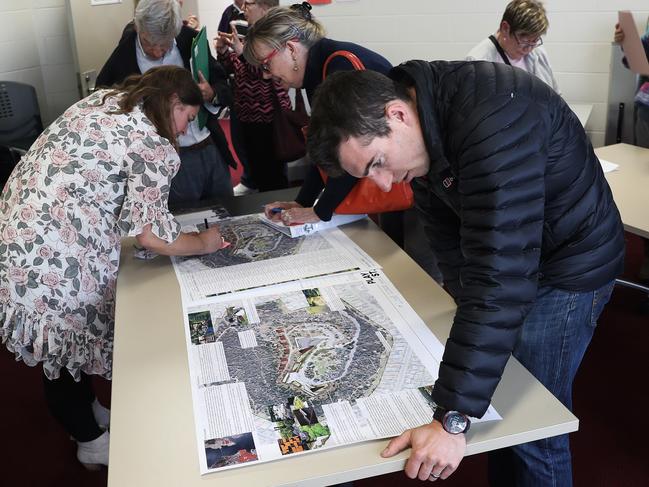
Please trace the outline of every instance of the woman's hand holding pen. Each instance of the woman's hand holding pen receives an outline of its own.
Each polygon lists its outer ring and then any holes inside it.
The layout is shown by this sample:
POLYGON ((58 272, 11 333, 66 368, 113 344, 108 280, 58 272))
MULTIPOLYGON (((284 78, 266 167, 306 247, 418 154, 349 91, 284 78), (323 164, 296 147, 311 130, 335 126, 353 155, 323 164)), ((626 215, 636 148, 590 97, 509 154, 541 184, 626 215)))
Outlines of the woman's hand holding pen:
POLYGON ((219 230, 218 226, 214 225, 214 226, 207 228, 199 233, 198 236, 201 240, 203 244, 204 249, 204 253, 211 253, 226 247, 230 245, 230 243, 225 241, 219 230))
POLYGON ((264 213, 267 218, 271 220, 279 222, 282 221, 282 214, 287 210, 294 208, 301 208, 303 207, 294 201, 276 201, 271 203, 264 205, 264 213))
POLYGON ((320 218, 316 214, 312 207, 302 208, 304 207, 295 207, 281 212, 280 219, 285 225, 297 225, 307 223, 315 223, 320 222, 320 218))

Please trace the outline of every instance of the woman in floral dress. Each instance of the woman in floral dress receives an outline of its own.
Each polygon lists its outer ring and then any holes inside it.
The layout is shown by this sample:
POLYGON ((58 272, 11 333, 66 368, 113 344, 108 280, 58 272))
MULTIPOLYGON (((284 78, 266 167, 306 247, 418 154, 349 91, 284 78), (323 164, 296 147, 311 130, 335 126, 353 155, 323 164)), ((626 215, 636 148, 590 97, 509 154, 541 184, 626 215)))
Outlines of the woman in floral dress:
POLYGON ((32 366, 42 362, 46 398, 50 411, 78 442, 77 456, 85 466, 107 464, 109 434, 99 427, 107 424, 107 410, 96 401, 89 376, 95 374, 111 379, 112 364, 115 289, 120 253, 120 238, 133 235, 141 245, 163 255, 189 255, 213 252, 221 248, 223 241, 217 227, 193 234, 180 233, 180 226, 166 208, 170 183, 180 164, 175 138, 183 133, 202 103, 202 95, 188 70, 167 66, 153 69, 143 75, 130 78, 120 87, 95 93, 71 107, 44 131, 13 171, 0 197, 0 338, 17 358, 32 366))

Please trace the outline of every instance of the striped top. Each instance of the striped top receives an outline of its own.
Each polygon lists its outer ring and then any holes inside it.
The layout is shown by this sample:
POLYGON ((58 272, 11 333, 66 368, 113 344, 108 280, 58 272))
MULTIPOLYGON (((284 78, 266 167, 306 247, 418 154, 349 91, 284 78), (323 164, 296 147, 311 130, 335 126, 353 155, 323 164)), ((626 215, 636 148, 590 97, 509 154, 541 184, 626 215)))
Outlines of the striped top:
POLYGON ((278 98, 281 108, 291 111, 291 103, 287 91, 277 82, 272 79, 264 79, 261 68, 250 65, 242 58, 231 51, 224 55, 219 55, 219 59, 227 70, 234 74, 234 104, 236 112, 241 122, 248 123, 270 123, 273 119, 275 104, 274 100, 278 98))

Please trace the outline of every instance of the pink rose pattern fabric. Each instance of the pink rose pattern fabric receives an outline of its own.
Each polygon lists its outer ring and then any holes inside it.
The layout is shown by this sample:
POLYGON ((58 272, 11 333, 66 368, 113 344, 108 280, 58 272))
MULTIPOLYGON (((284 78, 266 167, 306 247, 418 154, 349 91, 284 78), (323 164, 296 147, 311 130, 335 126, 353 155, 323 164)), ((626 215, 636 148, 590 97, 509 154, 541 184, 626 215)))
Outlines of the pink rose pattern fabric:
POLYGON ((178 237, 181 227, 167 209, 169 185, 179 166, 179 158, 173 146, 156 132, 154 127, 138 106, 129 114, 115 114, 117 98, 109 97, 103 106, 100 102, 107 91, 102 90, 75 104, 45 130, 15 168, 0 197, 0 336, 8 349, 30 366, 42 362, 46 377, 57 378, 63 366, 77 379, 80 371, 111 378, 115 295, 121 237, 138 235, 149 222, 154 234, 170 243, 178 237))

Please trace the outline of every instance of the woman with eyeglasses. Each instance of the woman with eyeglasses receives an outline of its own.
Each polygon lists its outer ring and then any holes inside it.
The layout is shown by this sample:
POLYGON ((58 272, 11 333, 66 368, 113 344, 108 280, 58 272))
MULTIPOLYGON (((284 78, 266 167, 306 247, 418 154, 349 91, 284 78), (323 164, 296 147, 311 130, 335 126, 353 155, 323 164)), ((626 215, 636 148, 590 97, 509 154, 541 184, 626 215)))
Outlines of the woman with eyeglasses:
MULTIPOLYGON (((316 89, 323 79, 323 68, 326 60, 333 53, 340 50, 349 51, 357 56, 367 69, 386 74, 393 67, 383 56, 354 43, 336 41, 326 38, 324 28, 311 14, 311 4, 304 2, 287 7, 280 7, 272 9, 248 30, 243 55, 250 64, 261 66, 265 77, 274 79, 287 88, 305 89, 310 102, 316 89)), ((343 200, 358 180, 350 175, 328 179, 326 186, 314 165, 309 171, 302 187, 295 201, 276 201, 265 206, 266 216, 290 224, 324 221, 330 220, 335 209, 343 200), (282 208, 281 214, 277 212, 276 208, 282 208)), ((328 64, 326 74, 354 69, 350 61, 342 57, 336 57, 328 64)))
POLYGON ((546 52, 543 46, 543 37, 547 31, 549 24, 544 7, 541 2, 534 0, 513 0, 507 5, 497 32, 482 41, 470 51, 466 58, 468 60, 482 60, 507 64, 524 70, 540 79, 553 88, 556 92, 560 93, 559 87, 554 75, 546 52))

